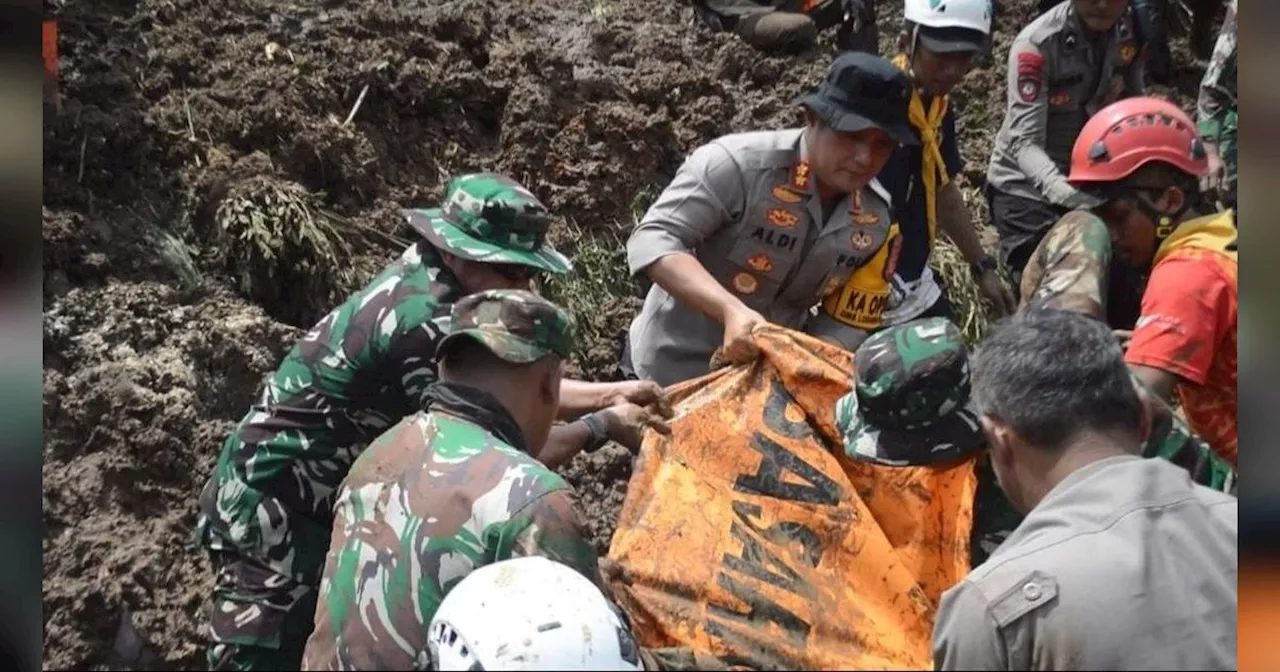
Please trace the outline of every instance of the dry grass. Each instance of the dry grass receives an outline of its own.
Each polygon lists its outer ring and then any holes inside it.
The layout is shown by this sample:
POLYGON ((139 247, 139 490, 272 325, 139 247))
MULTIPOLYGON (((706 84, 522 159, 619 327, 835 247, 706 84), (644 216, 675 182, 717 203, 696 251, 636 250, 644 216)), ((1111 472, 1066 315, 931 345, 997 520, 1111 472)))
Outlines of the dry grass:
MULTIPOLYGON (((961 330, 967 343, 972 346, 980 341, 992 320, 991 306, 981 295, 967 264, 959 250, 945 235, 940 235, 930 260, 930 265, 942 289, 955 308, 957 325, 961 330)), ((977 225, 979 236, 985 249, 994 256, 996 251, 996 234, 993 228, 985 223, 989 221, 986 202, 979 187, 962 187, 966 201, 977 225)))

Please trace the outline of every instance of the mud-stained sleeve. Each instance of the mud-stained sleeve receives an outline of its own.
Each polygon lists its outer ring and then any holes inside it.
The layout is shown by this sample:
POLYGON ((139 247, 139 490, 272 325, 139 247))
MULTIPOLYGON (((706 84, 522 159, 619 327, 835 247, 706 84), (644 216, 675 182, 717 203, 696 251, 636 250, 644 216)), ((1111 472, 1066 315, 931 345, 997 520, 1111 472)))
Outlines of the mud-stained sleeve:
POLYGON ((1204 385, 1208 379, 1220 343, 1224 340, 1225 330, 1236 323, 1230 281, 1220 273, 1215 265, 1199 258, 1171 256, 1158 263, 1153 270, 1142 298, 1142 310, 1125 357, 1127 363, 1157 368, 1176 375, 1196 385, 1204 385))
POLYGON ((1081 203, 1081 194, 1069 184, 1045 151, 1048 117, 1048 91, 1044 83, 1046 62, 1044 56, 1037 47, 1028 40, 1023 39, 1015 42, 1009 52, 1007 78, 1007 111, 1011 141, 1010 149, 1019 167, 1031 182, 1051 203, 1067 207, 1075 207, 1081 203))
POLYGON ((628 264, 632 275, 641 273, 656 261, 669 254, 694 251, 701 243, 742 212, 746 193, 742 172, 736 160, 726 148, 714 142, 697 148, 685 161, 671 182, 650 207, 627 241, 628 264))
POLYGON ((1229 6, 1213 52, 1199 88, 1196 119, 1200 134, 1207 140, 1215 143, 1219 141, 1227 112, 1236 105, 1237 15, 1237 4, 1233 1, 1229 6))
POLYGON ((538 496, 512 515, 506 531, 499 543, 498 557, 542 556, 569 566, 598 585, 602 585, 596 552, 574 509, 568 489, 560 489, 538 496))
POLYGON ((1023 274, 1021 288, 1021 301, 1023 306, 1071 311, 1102 320, 1106 319, 1106 298, 1112 250, 1106 225, 1096 216, 1084 210, 1077 210, 1064 215, 1051 229, 1035 250, 1023 274))
POLYGON ((977 588, 965 580, 944 593, 940 602, 932 636, 934 670, 999 670, 1016 669, 1008 667, 1008 656, 1002 644, 998 626, 986 600, 977 588))

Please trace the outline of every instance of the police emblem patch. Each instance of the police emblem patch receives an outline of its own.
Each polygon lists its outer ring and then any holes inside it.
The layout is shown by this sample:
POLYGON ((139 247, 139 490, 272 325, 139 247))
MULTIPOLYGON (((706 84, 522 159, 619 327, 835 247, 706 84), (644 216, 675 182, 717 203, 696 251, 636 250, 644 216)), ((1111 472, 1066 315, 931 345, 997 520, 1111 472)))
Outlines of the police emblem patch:
POLYGON ((774 267, 772 260, 766 254, 757 254, 747 258, 747 264, 756 271, 762 273, 768 273, 772 271, 774 267))
POLYGON ((786 185, 780 185, 772 187, 772 194, 775 199, 781 202, 793 204, 800 203, 804 198, 786 185))
POLYGON ((880 220, 878 216, 872 213, 859 211, 853 211, 851 214, 852 223, 856 225, 867 226, 873 225, 879 223, 880 220))
POLYGON ((800 220, 800 216, 784 208, 769 208, 766 212, 766 216, 769 222, 777 226, 788 228, 794 227, 800 220))
POLYGON ((791 173, 791 186, 795 189, 802 192, 807 192, 810 180, 810 167, 808 162, 802 160, 793 165, 791 173))
POLYGON ((1119 55, 1122 61, 1127 64, 1133 61, 1138 52, 1137 46, 1131 42, 1126 42, 1119 47, 1119 55))
POLYGON ((1024 103, 1032 103, 1039 95, 1043 77, 1044 57, 1036 53, 1024 52, 1017 55, 1017 87, 1018 95, 1024 103))

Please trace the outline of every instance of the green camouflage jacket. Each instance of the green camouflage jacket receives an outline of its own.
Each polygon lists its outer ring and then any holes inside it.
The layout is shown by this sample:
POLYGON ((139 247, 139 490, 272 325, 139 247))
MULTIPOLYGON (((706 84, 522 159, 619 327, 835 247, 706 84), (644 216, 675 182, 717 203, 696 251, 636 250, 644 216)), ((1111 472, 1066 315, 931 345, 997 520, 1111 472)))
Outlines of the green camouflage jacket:
POLYGON ((205 548, 232 550, 260 561, 281 574, 311 585, 317 582, 328 543, 334 493, 357 456, 371 439, 423 406, 423 393, 436 379, 435 350, 448 326, 450 306, 462 295, 456 280, 441 264, 437 250, 427 241, 412 245, 370 283, 324 318, 292 348, 253 406, 225 442, 215 470, 201 496, 197 536, 205 548))
POLYGON ((424 669, 429 658, 426 629, 445 594, 475 567, 518 556, 539 555, 564 563, 599 583, 597 556, 572 507, 570 487, 562 478, 516 447, 523 441, 503 438, 486 428, 503 424, 485 420, 484 427, 437 404, 428 412, 411 416, 375 441, 356 461, 337 499, 332 539, 320 587, 315 630, 308 642, 303 669, 424 669))

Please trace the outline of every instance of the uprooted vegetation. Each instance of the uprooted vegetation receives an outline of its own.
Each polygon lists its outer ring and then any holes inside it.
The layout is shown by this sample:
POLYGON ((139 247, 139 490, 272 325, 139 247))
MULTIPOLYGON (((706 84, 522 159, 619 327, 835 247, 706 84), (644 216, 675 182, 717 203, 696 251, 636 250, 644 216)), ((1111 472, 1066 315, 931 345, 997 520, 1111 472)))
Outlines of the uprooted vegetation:
MULTIPOLYGON (((548 281, 546 292, 572 309, 582 329, 574 373, 590 380, 615 378, 621 336, 640 303, 621 248, 630 226, 692 148, 724 132, 798 124, 792 101, 819 80, 834 51, 829 45, 795 58, 764 57, 729 35, 713 35, 695 25, 687 5, 629 0, 485 0, 329 3, 65 0, 56 4, 62 27, 62 114, 46 109, 44 184, 45 666, 101 670, 114 665, 201 669, 209 564, 191 543, 198 489, 212 468, 222 441, 295 337, 395 255, 411 235, 398 209, 433 204, 451 175, 474 170, 502 171, 525 183, 562 218, 551 239, 577 262, 573 276, 548 281)), ((1002 61, 976 73, 956 96, 971 204, 984 211, 976 192, 1002 111, 1002 61)), ((631 468, 625 452, 613 446, 568 466, 599 548, 606 546, 631 468)), ((966 334, 977 335, 987 319, 955 250, 947 244, 935 264, 962 313, 966 334)), ((1035 0, 1018 0, 1001 8, 996 45, 1002 50, 1029 15, 1035 0)), ((885 48, 898 28, 898 12, 880 8, 885 48)))

